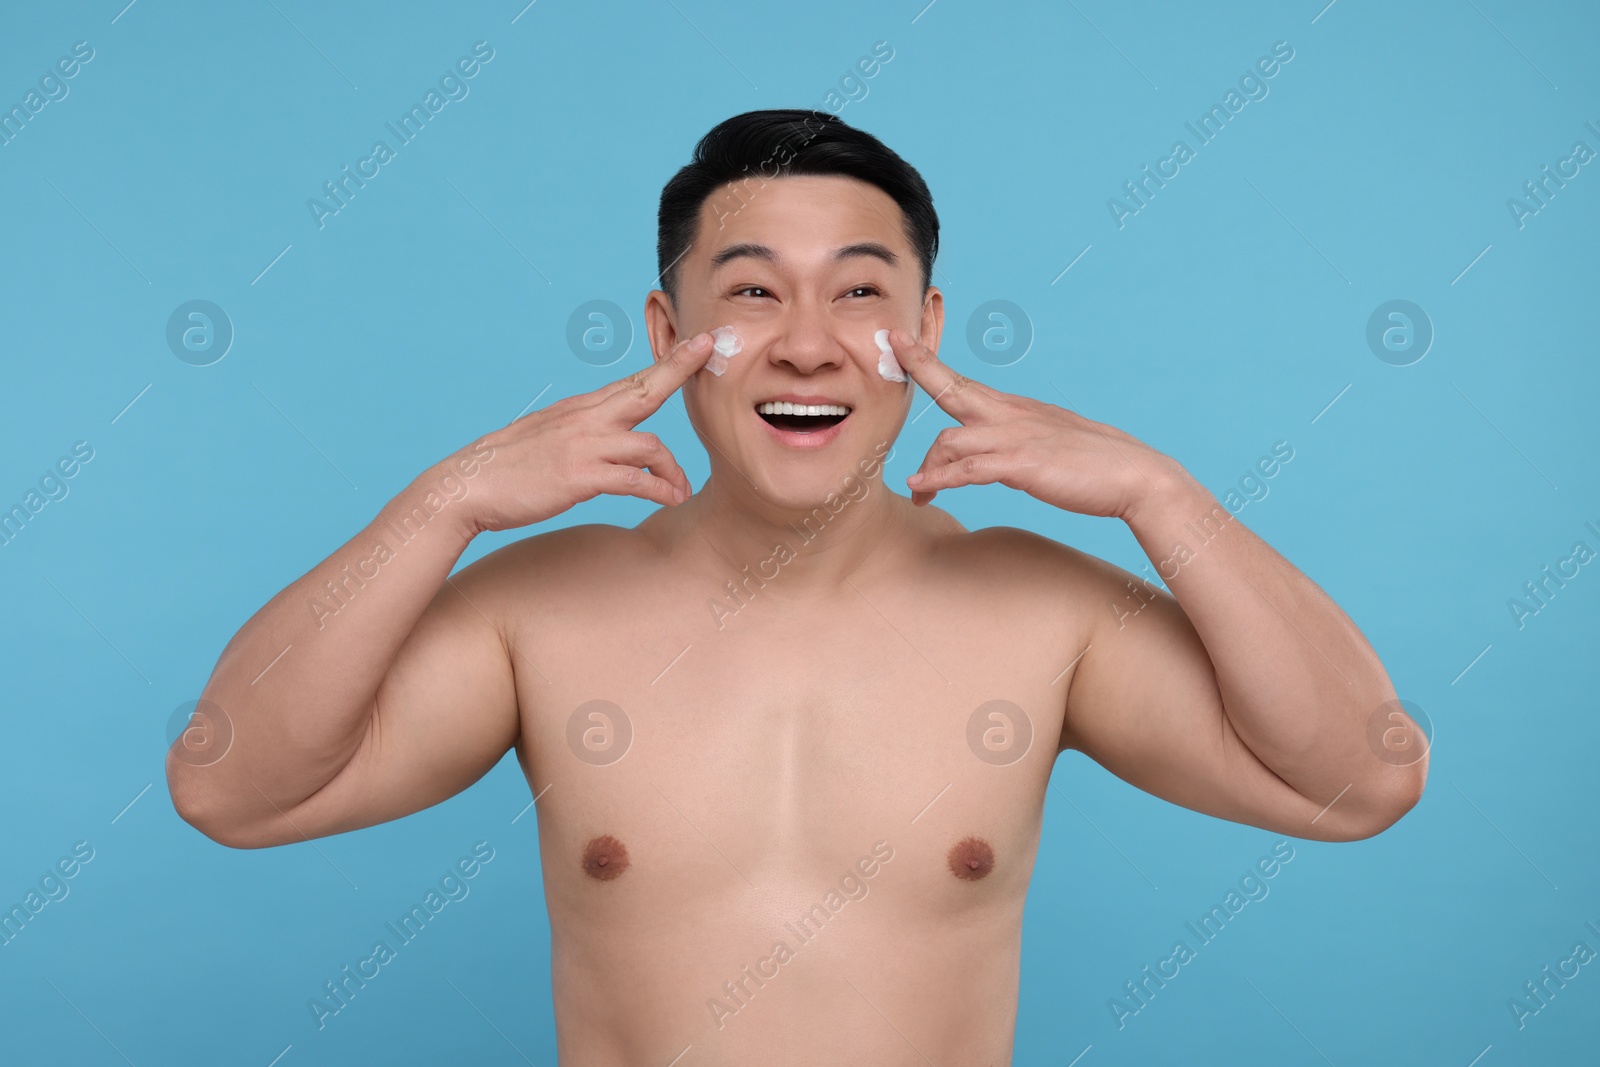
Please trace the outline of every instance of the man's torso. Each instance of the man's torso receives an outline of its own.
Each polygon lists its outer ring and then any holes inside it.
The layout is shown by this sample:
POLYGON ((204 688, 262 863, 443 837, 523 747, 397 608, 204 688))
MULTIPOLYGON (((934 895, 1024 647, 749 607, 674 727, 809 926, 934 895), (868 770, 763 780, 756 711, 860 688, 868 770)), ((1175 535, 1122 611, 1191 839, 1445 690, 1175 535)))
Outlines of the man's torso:
POLYGON ((679 1064, 797 1063, 1009 1063, 1015 1013, 1022 913, 1073 660, 1081 650, 1087 606, 1070 604, 1044 539, 1006 528, 969 533, 936 508, 915 511, 908 544, 824 598, 788 579, 787 564, 752 559, 749 573, 649 529, 590 526, 549 534, 503 599, 523 722, 518 754, 537 800, 540 847, 551 927, 554 997, 564 1063, 667 1063, 689 1046, 679 1064))

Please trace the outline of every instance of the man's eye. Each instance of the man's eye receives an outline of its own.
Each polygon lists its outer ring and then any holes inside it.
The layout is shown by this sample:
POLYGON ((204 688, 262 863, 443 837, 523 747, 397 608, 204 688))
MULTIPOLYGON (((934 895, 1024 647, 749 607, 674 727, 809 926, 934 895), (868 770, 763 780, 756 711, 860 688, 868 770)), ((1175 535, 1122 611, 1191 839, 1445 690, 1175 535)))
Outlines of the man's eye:
POLYGON ((748 293, 758 295, 771 295, 764 288, 757 286, 747 286, 739 289, 735 290, 733 295, 743 295, 748 293))
POLYGON ((866 286, 856 287, 850 290, 848 295, 854 296, 856 294, 881 295, 880 291, 876 286, 866 286))

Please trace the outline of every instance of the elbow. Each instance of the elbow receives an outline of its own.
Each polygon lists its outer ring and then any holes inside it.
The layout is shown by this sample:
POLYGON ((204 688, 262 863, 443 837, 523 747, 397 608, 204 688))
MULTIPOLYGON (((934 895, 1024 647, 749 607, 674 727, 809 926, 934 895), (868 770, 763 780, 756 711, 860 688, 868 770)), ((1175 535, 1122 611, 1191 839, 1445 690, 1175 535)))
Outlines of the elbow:
POLYGON ((1389 829, 1419 803, 1425 789, 1428 762, 1425 756, 1414 764, 1389 768, 1380 782, 1375 783, 1368 801, 1344 819, 1330 827, 1326 839, 1332 841, 1354 841, 1372 838, 1389 829))
POLYGON ((214 796, 197 777, 197 769, 177 759, 169 752, 167 757, 166 774, 169 790, 174 809, 182 820, 214 842, 234 849, 250 849, 262 847, 267 844, 256 835, 247 834, 238 821, 228 818, 226 811, 215 800, 214 796))
POLYGON ((1393 773, 1385 783, 1384 794, 1387 799, 1380 812, 1380 821, 1372 835, 1387 829, 1412 810, 1421 801, 1425 788, 1428 770, 1428 757, 1425 752, 1420 759, 1413 763, 1393 768, 1393 773))
POLYGON ((1374 739, 1369 722, 1368 745, 1381 762, 1361 788, 1366 795, 1358 810, 1350 840, 1371 838, 1388 829, 1414 808, 1422 798, 1428 773, 1430 752, 1429 731, 1424 731, 1412 716, 1389 710, 1397 702, 1392 702, 1379 708, 1387 715, 1377 726, 1395 722, 1374 739))

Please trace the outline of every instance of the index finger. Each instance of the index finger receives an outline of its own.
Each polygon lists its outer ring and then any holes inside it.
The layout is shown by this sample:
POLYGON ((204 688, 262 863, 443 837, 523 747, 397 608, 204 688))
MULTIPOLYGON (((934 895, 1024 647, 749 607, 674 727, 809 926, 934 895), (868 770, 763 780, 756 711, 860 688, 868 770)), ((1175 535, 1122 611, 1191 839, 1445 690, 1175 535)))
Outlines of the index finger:
POLYGON ((963 423, 975 416, 987 390, 982 384, 960 374, 942 362, 934 352, 903 329, 893 329, 888 338, 900 365, 932 398, 944 411, 963 423))
POLYGON ((654 412, 695 373, 704 366, 713 350, 710 332, 702 332, 676 345, 668 355, 614 383, 606 390, 603 402, 621 405, 634 425, 654 412))

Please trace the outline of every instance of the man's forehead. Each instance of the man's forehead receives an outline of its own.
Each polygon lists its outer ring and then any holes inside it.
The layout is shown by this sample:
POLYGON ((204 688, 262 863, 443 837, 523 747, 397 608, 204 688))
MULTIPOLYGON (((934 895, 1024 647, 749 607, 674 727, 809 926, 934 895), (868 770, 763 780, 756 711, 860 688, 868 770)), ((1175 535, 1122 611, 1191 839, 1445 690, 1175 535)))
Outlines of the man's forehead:
POLYGON ((729 262, 745 257, 760 259, 779 267, 789 260, 824 258, 831 261, 862 256, 874 257, 894 267, 910 254, 899 205, 878 187, 849 177, 804 175, 759 182, 729 183, 716 192, 702 206, 699 237, 693 250, 704 256, 707 269, 712 271, 729 262))

